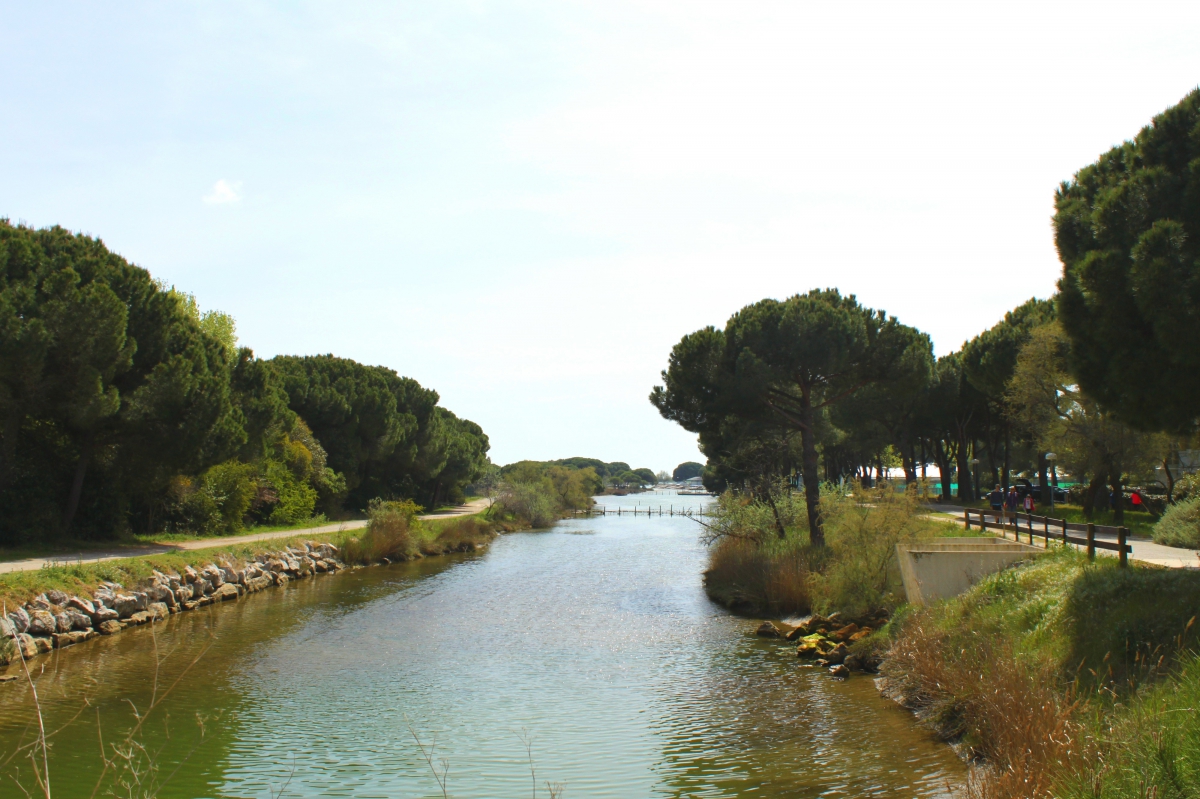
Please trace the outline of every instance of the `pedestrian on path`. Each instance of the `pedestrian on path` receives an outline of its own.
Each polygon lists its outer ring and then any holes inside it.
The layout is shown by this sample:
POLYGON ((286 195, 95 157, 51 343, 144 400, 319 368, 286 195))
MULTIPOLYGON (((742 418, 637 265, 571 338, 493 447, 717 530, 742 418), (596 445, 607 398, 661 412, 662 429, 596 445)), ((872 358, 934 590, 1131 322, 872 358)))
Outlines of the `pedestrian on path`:
POLYGON ((988 494, 988 499, 993 511, 1000 512, 1003 507, 1005 497, 1001 486, 997 484, 994 490, 988 494))

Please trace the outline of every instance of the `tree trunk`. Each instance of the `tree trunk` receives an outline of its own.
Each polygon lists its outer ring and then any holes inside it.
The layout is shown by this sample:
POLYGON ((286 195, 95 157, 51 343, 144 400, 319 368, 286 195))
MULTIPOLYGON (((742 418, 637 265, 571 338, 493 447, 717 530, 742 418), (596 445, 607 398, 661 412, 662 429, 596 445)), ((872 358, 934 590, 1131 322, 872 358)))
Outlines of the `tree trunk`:
POLYGON ((1110 474, 1110 481, 1112 492, 1112 498, 1111 505, 1113 513, 1113 518, 1115 526, 1123 526, 1124 522, 1124 507, 1123 486, 1120 472, 1118 472, 1110 474))
POLYGON ((0 493, 4 492, 10 485, 15 471, 15 463, 17 448, 17 442, 19 435, 22 417, 18 412, 14 411, 5 420, 3 428, 3 440, 0 444, 0 493))
POLYGON ((1104 489, 1105 479, 1104 475, 1099 475, 1092 478, 1087 489, 1084 493, 1083 504, 1083 511, 1085 519, 1089 521, 1093 520, 1096 497, 1099 492, 1104 489))
POLYGON ((786 538, 786 530, 781 518, 771 491, 769 488, 766 492, 766 499, 773 513, 777 532, 780 539, 786 538))
POLYGON ((818 459, 815 439, 814 416, 809 395, 805 391, 800 421, 804 425, 801 429, 802 449, 802 475, 804 484, 807 515, 809 524, 810 542, 813 546, 824 547, 825 541, 820 511, 818 459))
POLYGON ((1048 505, 1051 500, 1051 494, 1052 490, 1048 482, 1048 462, 1044 454, 1039 447, 1038 458, 1038 463, 1039 483, 1041 496, 1040 498, 1042 505, 1048 505))
POLYGON ((963 501, 972 501, 974 497, 972 486, 972 476, 969 461, 970 449, 965 436, 960 436, 957 455, 958 487, 958 500, 963 501))
POLYGON ((1010 441, 1011 437, 1009 424, 1005 421, 1004 434, 1003 478, 1003 485, 1006 493, 1010 486, 1010 475, 1011 471, 1010 466, 1010 441))
POLYGON ((77 510, 87 468, 91 458, 94 438, 90 434, 84 441, 79 457, 63 522, 63 531, 64 535, 68 533, 70 529, 77 510))
POLYGON ((1167 497, 1167 504, 1173 504, 1173 499, 1174 479, 1170 469, 1169 464, 1167 459, 1163 459, 1162 465, 1166 479, 1167 497))

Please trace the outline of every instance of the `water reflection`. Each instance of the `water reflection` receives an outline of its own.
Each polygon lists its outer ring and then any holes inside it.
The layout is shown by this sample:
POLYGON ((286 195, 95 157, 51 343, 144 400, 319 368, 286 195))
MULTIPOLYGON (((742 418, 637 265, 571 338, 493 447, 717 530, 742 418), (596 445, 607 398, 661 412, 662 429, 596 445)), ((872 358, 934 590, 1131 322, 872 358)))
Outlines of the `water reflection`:
MULTIPOLYGON (((698 578, 705 558, 693 522, 681 517, 625 517, 570 520, 549 531, 504 536, 487 553, 355 572, 265 592, 228 607, 174 617, 156 635, 167 660, 159 684, 172 679, 206 645, 212 648, 178 684, 150 738, 160 749, 160 775, 179 768, 163 797, 264 797, 294 769, 287 796, 420 797, 441 795, 410 738, 409 725, 437 744, 437 756, 449 759, 451 792, 462 797, 527 796, 530 775, 518 732, 529 729, 540 776, 566 784, 569 797, 688 796, 938 796, 963 773, 952 753, 915 729, 908 715, 880 700, 866 677, 841 683, 799 664, 788 649, 752 637, 753 622, 732 617, 706 600, 698 578), (205 715, 206 742, 179 765, 195 744, 196 714, 205 715)), ((55 739, 52 766, 61 796, 89 793, 98 771, 95 713, 99 708, 106 736, 128 722, 127 698, 146 703, 154 660, 140 630, 61 652, 39 684, 52 727, 71 717, 85 694, 93 706, 55 739)), ((0 689, 0 749, 11 750, 32 717, 26 689, 4 684, 0 689)), ((648 505, 657 498, 644 495, 605 501, 648 505)))

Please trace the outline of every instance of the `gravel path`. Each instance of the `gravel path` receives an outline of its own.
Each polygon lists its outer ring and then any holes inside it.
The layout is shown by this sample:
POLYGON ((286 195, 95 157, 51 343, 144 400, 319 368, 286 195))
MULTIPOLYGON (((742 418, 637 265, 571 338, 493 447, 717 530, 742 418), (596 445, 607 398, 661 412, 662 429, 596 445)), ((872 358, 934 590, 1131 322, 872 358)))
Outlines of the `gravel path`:
MULTIPOLYGON (((0 562, 0 573, 38 570, 46 566, 57 566, 99 562, 116 559, 230 546, 246 543, 311 534, 329 533, 364 528, 367 524, 367 520, 353 520, 308 528, 286 530, 183 542, 132 547, 124 547, 34 558, 4 562, 0 562)), ((488 507, 488 499, 477 499, 447 511, 419 516, 425 520, 452 518, 481 512, 488 507)))
MULTIPOLYGON (((1131 558, 1145 563, 1172 568, 1200 568, 1200 552, 1157 544, 1148 539, 1131 536, 1127 541, 1132 547, 1131 558)), ((961 524, 964 507, 951 505, 930 506, 931 515, 951 518, 961 524)), ((1096 532, 1096 539, 1116 543, 1116 535, 1110 533, 1096 532)), ((1098 549, 1098 554, 1116 556, 1115 552, 1098 549)), ((1035 536, 1035 544, 1040 540, 1035 536)))

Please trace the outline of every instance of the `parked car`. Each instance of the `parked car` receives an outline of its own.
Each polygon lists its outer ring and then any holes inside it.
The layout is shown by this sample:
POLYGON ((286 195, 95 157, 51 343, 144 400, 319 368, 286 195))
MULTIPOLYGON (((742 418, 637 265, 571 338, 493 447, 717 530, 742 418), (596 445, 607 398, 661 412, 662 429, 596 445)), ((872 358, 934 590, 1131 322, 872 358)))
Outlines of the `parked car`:
MULTIPOLYGON (((1022 478, 1015 482, 1019 497, 1023 500, 1032 490, 1035 501, 1043 502, 1041 488, 1038 483, 1034 483, 1026 479, 1022 478)), ((1056 486, 1051 486, 1054 496, 1054 503, 1066 503, 1067 499, 1067 491, 1063 488, 1056 486)))

